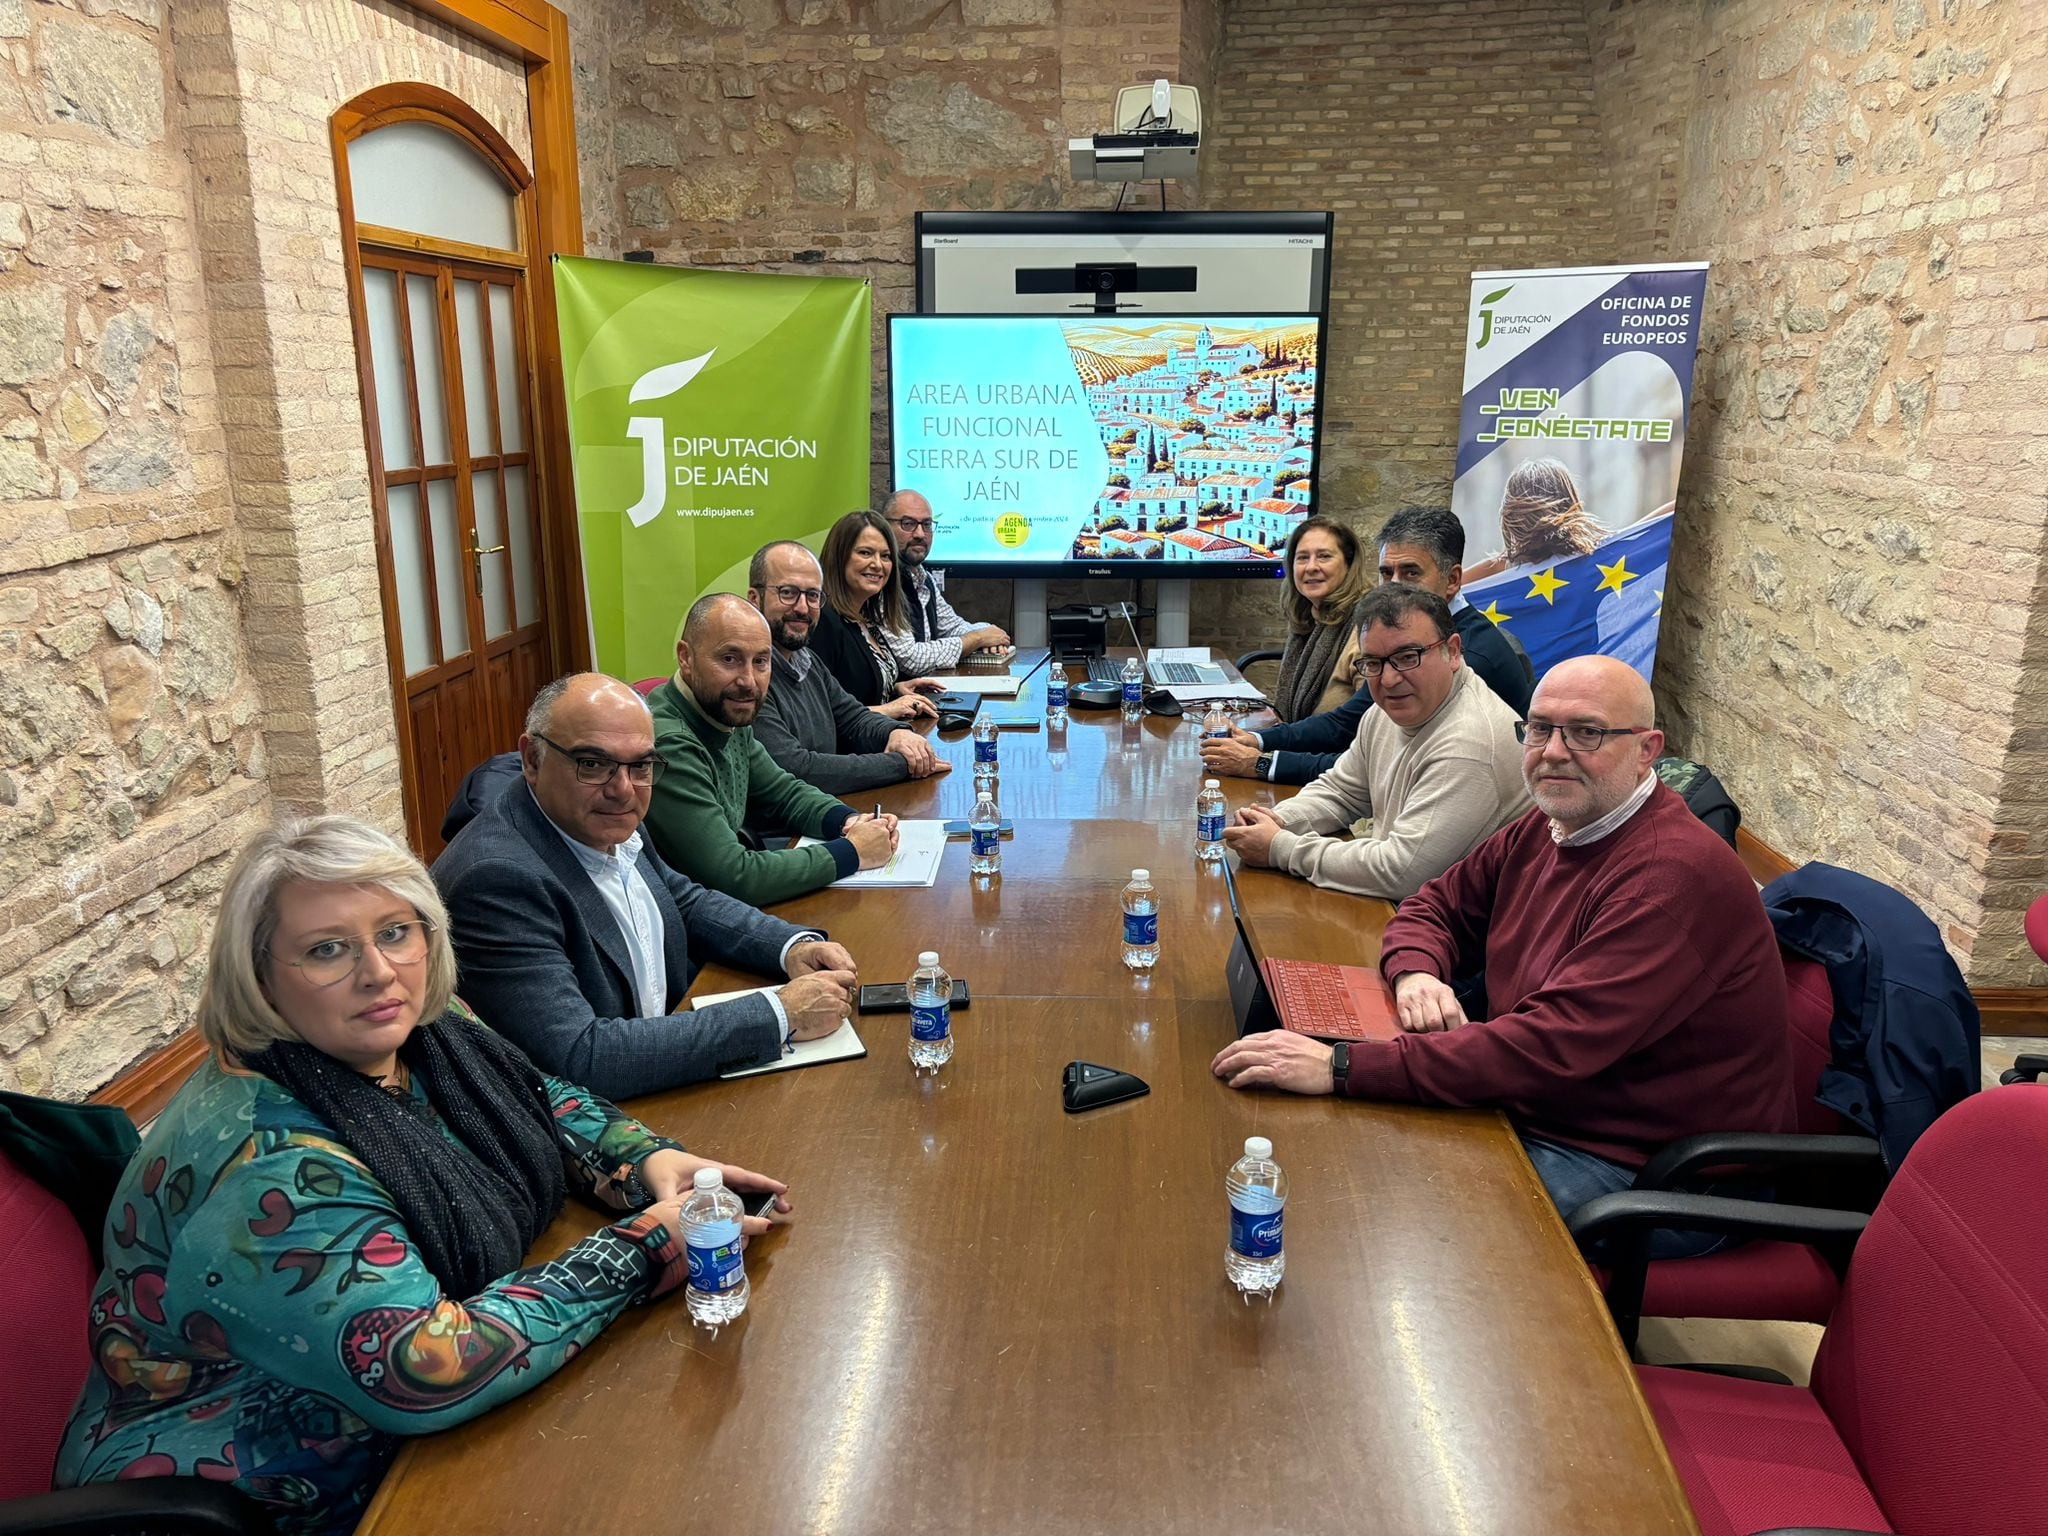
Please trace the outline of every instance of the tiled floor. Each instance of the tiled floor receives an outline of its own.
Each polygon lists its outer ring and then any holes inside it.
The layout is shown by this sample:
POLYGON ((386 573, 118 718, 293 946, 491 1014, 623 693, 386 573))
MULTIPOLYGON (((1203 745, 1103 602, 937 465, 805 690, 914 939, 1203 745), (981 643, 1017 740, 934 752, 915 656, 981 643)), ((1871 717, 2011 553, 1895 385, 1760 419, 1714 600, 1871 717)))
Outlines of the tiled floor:
MULTIPOLYGON (((1812 1324, 1696 1319, 1644 1319, 1638 1349, 1643 1361, 1659 1364, 1724 1363, 1760 1366, 1778 1371, 1803 1386, 1824 1329, 1812 1324)), ((2048 1054, 2048 1040, 2020 1037, 1984 1037, 1981 1043, 1983 1084, 1986 1089, 1998 1087, 1998 1078, 2020 1053, 2048 1054)))

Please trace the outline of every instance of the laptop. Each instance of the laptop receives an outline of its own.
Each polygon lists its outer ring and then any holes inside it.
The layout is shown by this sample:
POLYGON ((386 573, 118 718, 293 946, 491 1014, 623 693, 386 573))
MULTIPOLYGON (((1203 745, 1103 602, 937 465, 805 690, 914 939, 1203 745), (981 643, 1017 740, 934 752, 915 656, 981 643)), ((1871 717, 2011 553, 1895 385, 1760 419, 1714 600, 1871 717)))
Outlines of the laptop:
POLYGON ((1254 960, 1230 861, 1224 861, 1224 874, 1237 935, 1226 963, 1226 979, 1240 1036, 1283 1027, 1325 1042, 1395 1039, 1400 1033, 1392 993, 1376 969, 1319 962, 1274 959, 1254 960))
MULTIPOLYGON (((1209 663, 1152 660, 1140 640, 1138 647, 1143 662, 1146 681, 1154 687, 1185 686, 1221 686, 1229 680, 1222 667, 1209 663)), ((1123 662, 1103 656, 1092 656, 1088 662, 1090 683, 1120 683, 1123 662)))

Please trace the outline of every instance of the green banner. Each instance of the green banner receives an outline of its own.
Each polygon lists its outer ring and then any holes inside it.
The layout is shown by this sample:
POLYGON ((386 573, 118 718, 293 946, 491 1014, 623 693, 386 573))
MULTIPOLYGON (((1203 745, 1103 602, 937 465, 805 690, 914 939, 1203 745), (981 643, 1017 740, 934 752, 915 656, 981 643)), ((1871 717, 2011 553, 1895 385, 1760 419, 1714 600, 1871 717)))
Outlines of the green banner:
POLYGON ((586 593, 596 667, 626 680, 671 673, 681 617, 697 596, 712 590, 745 591, 747 565, 758 546, 778 538, 801 539, 815 549, 838 516, 869 503, 871 294, 861 280, 691 270, 563 256, 554 267, 586 593))

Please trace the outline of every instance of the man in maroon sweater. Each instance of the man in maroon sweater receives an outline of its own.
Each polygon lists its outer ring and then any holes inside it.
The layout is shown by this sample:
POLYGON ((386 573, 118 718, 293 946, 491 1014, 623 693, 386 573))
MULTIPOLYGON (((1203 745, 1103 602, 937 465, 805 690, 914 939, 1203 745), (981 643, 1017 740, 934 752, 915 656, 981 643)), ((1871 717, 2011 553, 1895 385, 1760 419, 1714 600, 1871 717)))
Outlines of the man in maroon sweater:
MULTIPOLYGON (((1257 1086, 1507 1111, 1557 1207, 1567 1213, 1597 1194, 1626 1188, 1651 1151, 1679 1136, 1714 1130, 1781 1132, 1795 1128, 1784 972, 1757 890, 1734 853, 1657 780, 1652 766, 1662 747, 1648 685, 1616 659, 1588 656, 1554 666, 1534 693, 1526 726, 1523 771, 1537 809, 1504 828, 1402 905, 1383 935, 1380 964, 1394 990, 1403 1034, 1395 1040, 1334 1048, 1285 1030, 1248 1036, 1218 1054, 1213 1070, 1236 1088, 1257 1086), (1491 1019, 1467 1021, 1448 982, 1484 966, 1491 1019)), ((1717 1239, 1662 1232, 1651 1250, 1658 1258, 1707 1251, 1717 1239)))

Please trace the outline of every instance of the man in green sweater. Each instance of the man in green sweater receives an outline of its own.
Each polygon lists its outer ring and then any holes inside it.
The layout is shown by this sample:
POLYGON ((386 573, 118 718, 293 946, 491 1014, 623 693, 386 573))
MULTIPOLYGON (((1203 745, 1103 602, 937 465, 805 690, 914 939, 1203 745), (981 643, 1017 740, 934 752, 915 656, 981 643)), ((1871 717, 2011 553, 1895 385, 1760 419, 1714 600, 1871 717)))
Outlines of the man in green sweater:
POLYGON ((861 869, 881 866, 892 856, 897 838, 895 817, 863 815, 782 770, 754 738, 752 725, 770 684, 772 644, 767 623, 742 597, 712 593, 692 605, 677 644, 677 673, 648 698, 665 772, 655 785, 646 824, 663 859, 695 881, 758 907, 804 894, 861 869), (741 828, 752 825, 787 828, 821 841, 809 847, 761 849, 748 847, 741 828))

